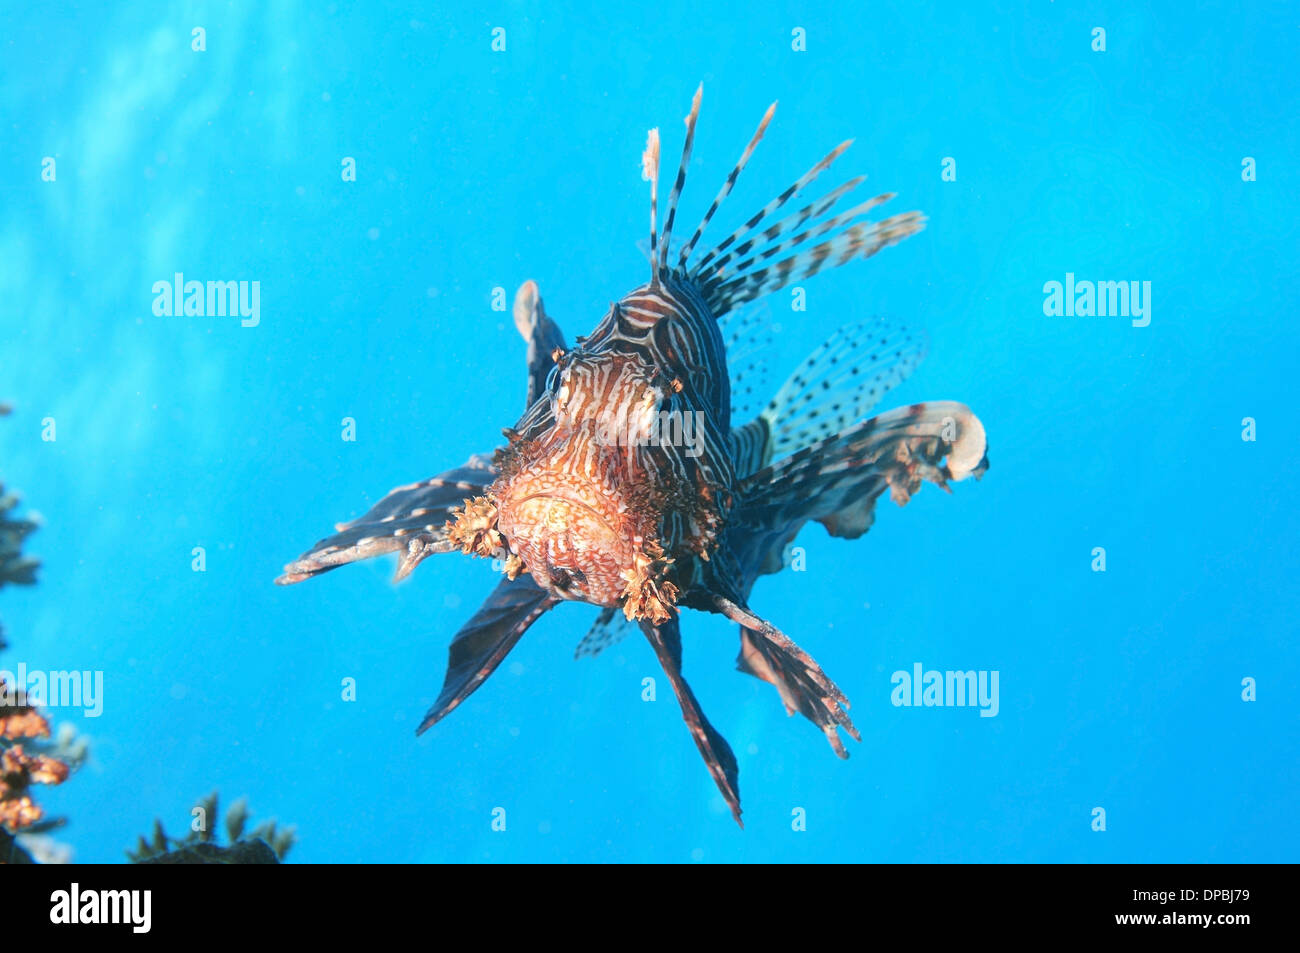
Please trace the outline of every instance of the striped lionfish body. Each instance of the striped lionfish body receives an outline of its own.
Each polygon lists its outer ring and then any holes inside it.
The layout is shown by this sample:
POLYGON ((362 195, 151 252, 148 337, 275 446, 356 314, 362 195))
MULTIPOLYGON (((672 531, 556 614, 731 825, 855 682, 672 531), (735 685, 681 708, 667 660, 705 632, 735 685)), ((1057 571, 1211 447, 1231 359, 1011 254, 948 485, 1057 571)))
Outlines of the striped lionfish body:
POLYGON ((553 350, 552 383, 509 433, 510 443, 497 458, 498 477, 482 497, 470 501, 448 533, 466 552, 492 556, 504 547, 507 576, 526 571, 538 585, 559 597, 623 610, 628 620, 667 621, 681 589, 683 560, 708 559, 729 513, 736 483, 731 450, 725 353, 718 325, 692 284, 661 276, 615 303, 592 335, 573 351, 553 350))
POLYGON ((691 261, 695 248, 764 134, 776 107, 771 106, 699 225, 670 262, 670 244, 702 96, 697 90, 689 115, 681 163, 667 206, 662 237, 657 232, 659 135, 652 129, 643 157, 643 175, 651 182, 650 281, 613 304, 591 335, 569 350, 531 280, 521 287, 515 301, 515 323, 527 343, 527 403, 505 446, 431 479, 395 489, 357 521, 343 524, 288 567, 277 582, 290 584, 360 559, 397 552, 399 580, 430 554, 455 550, 500 560, 506 578, 452 641, 444 688, 417 730, 434 725, 483 683, 537 618, 565 600, 603 607, 577 654, 595 654, 630 623, 646 636, 669 678, 698 748, 738 823, 740 815, 736 760, 727 742, 710 724, 681 673, 680 608, 722 613, 740 626, 739 669, 773 684, 789 714, 798 711, 822 729, 837 755, 848 757, 839 730, 859 739, 844 696, 810 656, 747 605, 756 578, 784 567, 783 552, 807 522, 819 522, 833 535, 854 539, 868 530, 876 501, 886 490, 901 505, 927 480, 942 487, 987 469, 984 427, 965 406, 951 402, 921 403, 865 419, 882 394, 904 378, 924 354, 922 339, 879 320, 843 327, 804 361, 759 415, 733 427, 728 355, 719 323, 748 303, 827 268, 869 256, 923 228, 923 218, 915 211, 872 222, 865 215, 892 196, 880 195, 844 209, 841 201, 864 180, 859 176, 793 212, 781 211, 849 146, 844 142, 713 248, 691 261))

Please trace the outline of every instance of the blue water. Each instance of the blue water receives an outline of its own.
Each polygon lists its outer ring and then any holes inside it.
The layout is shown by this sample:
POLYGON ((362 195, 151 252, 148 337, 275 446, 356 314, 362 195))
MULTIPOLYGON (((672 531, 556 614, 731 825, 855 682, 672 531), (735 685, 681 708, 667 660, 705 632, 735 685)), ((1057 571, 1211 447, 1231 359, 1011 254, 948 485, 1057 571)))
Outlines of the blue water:
POLYGON ((755 6, 742 17, 695 0, 636 14, 598 2, 579 14, 511 2, 468 13, 404 4, 5 4, 0 75, 0 395, 15 411, 0 421, 0 474, 45 521, 27 547, 44 562, 38 587, 0 591, 9 647, 0 666, 103 671, 103 715, 53 710, 90 739, 92 761, 61 788, 40 794, 80 861, 114 861, 158 817, 183 834, 194 800, 215 788, 299 829, 296 861, 1297 861, 1297 422, 1297 24, 1294 5, 1074 4, 755 6), (746 830, 731 822, 660 675, 658 701, 642 701, 642 679, 660 674, 640 636, 581 663, 571 657, 596 610, 568 605, 541 620, 476 696, 418 741, 412 731, 441 686, 447 642, 496 582, 488 564, 456 555, 431 559, 395 588, 389 559, 355 565, 288 589, 270 584, 284 563, 395 486, 434 474, 494 445, 523 408, 523 343, 492 294, 533 278, 571 341, 646 275, 647 189, 638 172, 647 128, 662 128, 667 192, 691 95, 703 79, 704 101, 679 229, 695 225, 771 99, 781 100, 774 123, 709 235, 717 240, 844 138, 857 137, 827 183, 864 171, 895 212, 923 209, 930 226, 900 246, 806 283, 807 311, 774 297, 773 384, 840 323, 878 313, 927 330, 931 355, 884 406, 947 398, 969 403, 989 431, 991 471, 946 495, 927 485, 904 510, 882 500, 874 529, 854 543, 805 530, 806 571, 762 579, 751 603, 809 649, 849 695, 863 739, 841 763, 807 721, 786 717, 771 687, 734 671, 734 627, 691 612, 685 620, 686 676, 739 759, 746 830), (999 711, 893 706, 891 673, 923 667, 999 672, 999 711), (261 320, 154 315, 152 285, 179 272, 198 280, 258 280, 261 320), (1151 318, 1045 316, 1043 285, 1081 279, 1151 281, 1151 318))

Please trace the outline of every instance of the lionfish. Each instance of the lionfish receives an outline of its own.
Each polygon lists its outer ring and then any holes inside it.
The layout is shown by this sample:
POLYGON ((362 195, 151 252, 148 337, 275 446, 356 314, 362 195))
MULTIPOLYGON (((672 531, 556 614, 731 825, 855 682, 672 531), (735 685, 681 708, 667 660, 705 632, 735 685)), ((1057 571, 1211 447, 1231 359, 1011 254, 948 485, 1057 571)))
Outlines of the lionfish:
POLYGON ((821 728, 837 756, 848 757, 839 729, 859 741, 844 694, 805 651, 747 604, 757 577, 783 569, 787 547, 807 522, 820 522, 834 537, 858 538, 871 526, 876 499, 887 489, 900 506, 927 480, 941 487, 987 470, 985 428, 965 405, 930 401, 863 419, 884 392, 904 378, 924 354, 923 340, 878 320, 844 327, 811 354, 756 417, 733 426, 728 357, 719 322, 742 306, 825 270, 873 254, 921 230, 925 219, 915 211, 870 222, 865 215, 893 196, 884 193, 843 210, 842 200, 866 178, 859 175, 793 213, 777 214, 835 161, 852 141, 840 145, 693 263, 695 247, 749 160, 775 113, 773 102, 700 223, 670 264, 670 243, 695 135, 702 86, 692 100, 678 173, 667 203, 662 235, 657 234, 659 133, 651 129, 641 163, 650 187, 650 280, 613 304, 590 336, 568 349, 532 280, 519 288, 513 318, 527 345, 527 408, 491 457, 476 455, 459 468, 393 490, 361 518, 343 524, 287 567, 277 583, 292 584, 351 562, 394 552, 400 555, 395 581, 403 579, 429 555, 453 550, 494 559, 505 577, 474 616, 453 636, 443 688, 416 731, 427 731, 483 684, 534 622, 563 601, 585 602, 603 609, 576 654, 595 655, 626 622, 635 623, 651 645, 676 694, 687 726, 718 788, 742 828, 737 761, 727 742, 709 722, 682 673, 681 608, 722 614, 740 626, 738 669, 773 684, 789 715, 798 712, 821 728))

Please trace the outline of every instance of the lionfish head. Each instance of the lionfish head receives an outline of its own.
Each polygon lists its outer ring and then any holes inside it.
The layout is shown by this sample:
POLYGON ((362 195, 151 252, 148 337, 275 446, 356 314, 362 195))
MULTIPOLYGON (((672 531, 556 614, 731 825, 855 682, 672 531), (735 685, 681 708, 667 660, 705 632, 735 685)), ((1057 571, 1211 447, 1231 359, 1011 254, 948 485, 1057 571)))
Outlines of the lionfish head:
POLYGON ((550 401, 551 425, 534 436, 515 439, 497 460, 500 475, 483 496, 469 501, 450 526, 450 535, 467 552, 500 556, 504 551, 507 573, 528 572, 537 584, 559 597, 605 606, 622 605, 628 619, 666 620, 678 592, 667 577, 671 564, 659 540, 665 509, 674 503, 662 486, 665 473, 659 447, 661 423, 674 415, 675 384, 638 357, 624 354, 592 354, 579 351, 559 355, 545 399, 550 401))

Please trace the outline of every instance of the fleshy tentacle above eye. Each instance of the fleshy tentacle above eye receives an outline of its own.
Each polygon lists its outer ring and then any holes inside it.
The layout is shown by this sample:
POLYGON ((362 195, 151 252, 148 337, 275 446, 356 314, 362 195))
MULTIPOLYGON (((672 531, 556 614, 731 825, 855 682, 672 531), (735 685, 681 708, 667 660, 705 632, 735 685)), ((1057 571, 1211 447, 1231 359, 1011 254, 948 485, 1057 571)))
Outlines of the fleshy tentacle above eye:
POLYGON ((513 316, 517 329, 528 345, 527 352, 528 384, 525 408, 530 407, 545 392, 548 375, 555 364, 554 353, 565 348, 564 336, 559 327, 547 314, 536 282, 529 280, 521 285, 516 294, 513 307, 513 316))

